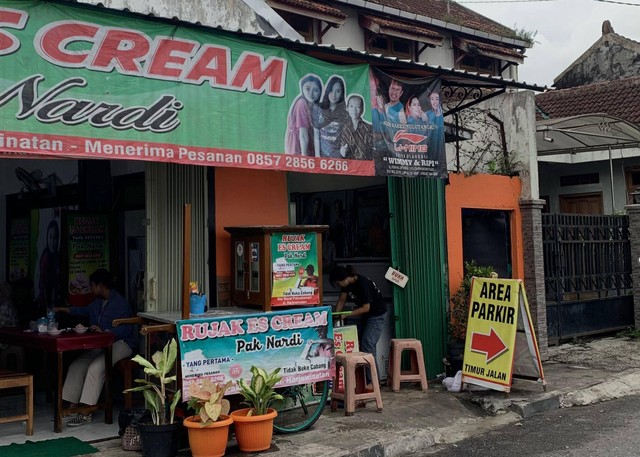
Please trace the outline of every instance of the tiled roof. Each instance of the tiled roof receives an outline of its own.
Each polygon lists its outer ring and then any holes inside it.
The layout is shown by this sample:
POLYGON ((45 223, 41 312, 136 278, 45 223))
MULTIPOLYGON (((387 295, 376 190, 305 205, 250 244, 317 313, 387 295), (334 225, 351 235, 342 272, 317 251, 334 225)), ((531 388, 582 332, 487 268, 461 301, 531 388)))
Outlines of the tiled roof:
POLYGON ((476 30, 509 38, 517 38, 513 30, 479 14, 453 1, 439 0, 368 0, 369 2, 432 18, 470 28, 476 30))
POLYGON ((338 18, 343 19, 347 18, 347 15, 337 8, 331 6, 327 4, 321 2, 308 0, 276 0, 275 3, 280 3, 306 9, 338 18))
POLYGON ((467 44, 471 44, 476 46, 482 51, 495 54, 499 54, 504 56, 508 56, 521 59, 523 56, 523 54, 512 48, 494 45, 488 44, 483 42, 470 40, 465 40, 467 44))
POLYGON ((412 34, 425 36, 430 38, 443 39, 442 35, 434 31, 424 27, 399 20, 393 20, 375 16, 365 15, 361 16, 367 20, 374 22, 380 25, 380 26, 395 30, 412 34))
POLYGON ((548 91, 536 96, 536 104, 538 108, 538 119, 549 118, 559 118, 592 113, 603 113, 621 118, 633 123, 640 124, 640 76, 565 89, 548 91))

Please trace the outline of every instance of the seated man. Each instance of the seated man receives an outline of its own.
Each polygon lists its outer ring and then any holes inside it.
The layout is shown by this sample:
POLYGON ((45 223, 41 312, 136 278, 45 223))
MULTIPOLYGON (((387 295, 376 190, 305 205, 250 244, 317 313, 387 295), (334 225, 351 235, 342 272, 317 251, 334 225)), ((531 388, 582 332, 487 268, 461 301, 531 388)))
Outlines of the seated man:
MULTIPOLYGON (((113 288, 114 284, 112 276, 106 269, 98 269, 90 277, 91 292, 97 297, 92 303, 85 307, 55 308, 56 311, 68 312, 74 315, 84 315, 89 317, 90 331, 99 332, 110 332, 114 334, 114 340, 112 352, 112 363, 116 364, 120 360, 131 355, 137 344, 137 337, 134 325, 123 325, 113 328, 112 323, 114 319, 133 317, 129 303, 113 288)), ((63 386, 62 399, 70 403, 70 407, 75 407, 79 404, 92 406, 97 404, 104 382, 105 375, 104 354, 102 349, 91 349, 85 351, 72 362, 63 386)), ((80 426, 92 421, 92 415, 78 414, 69 421, 68 426, 80 426)))

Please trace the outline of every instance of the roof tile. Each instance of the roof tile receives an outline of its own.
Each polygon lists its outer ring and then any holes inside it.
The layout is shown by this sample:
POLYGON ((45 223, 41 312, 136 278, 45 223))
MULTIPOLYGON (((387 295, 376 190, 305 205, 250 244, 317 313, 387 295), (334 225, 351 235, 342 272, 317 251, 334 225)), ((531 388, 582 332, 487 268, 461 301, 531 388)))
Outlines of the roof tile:
POLYGON ((453 1, 435 0, 369 0, 369 3, 375 3, 422 15, 450 23, 456 24, 476 30, 504 37, 512 38, 516 38, 515 31, 465 7, 453 1))
POLYGON ((276 0, 281 3, 306 9, 338 18, 344 19, 348 16, 339 9, 324 3, 318 1, 304 0, 276 0))
POLYGON ((377 23, 382 26, 391 29, 416 35, 420 35, 437 39, 443 39, 442 35, 430 29, 413 24, 404 21, 388 19, 376 16, 363 15, 361 16, 368 20, 377 23))
MULTIPOLYGON (((633 123, 640 124, 640 79, 640 75, 628 78, 606 82, 596 83, 572 88, 548 91, 536 96, 536 104, 539 109, 550 118, 559 118, 592 113, 603 113, 621 118, 633 123)), ((538 112, 539 120, 544 117, 538 112)))

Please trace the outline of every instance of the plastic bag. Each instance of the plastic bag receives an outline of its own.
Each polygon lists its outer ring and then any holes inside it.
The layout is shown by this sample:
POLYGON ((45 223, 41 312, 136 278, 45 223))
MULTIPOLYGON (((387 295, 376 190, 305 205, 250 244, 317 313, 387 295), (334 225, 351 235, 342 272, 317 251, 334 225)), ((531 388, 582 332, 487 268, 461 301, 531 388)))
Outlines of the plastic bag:
POLYGON ((446 387, 448 391, 453 392, 462 392, 462 372, 463 371, 459 370, 454 377, 447 377, 443 379, 442 384, 446 387))

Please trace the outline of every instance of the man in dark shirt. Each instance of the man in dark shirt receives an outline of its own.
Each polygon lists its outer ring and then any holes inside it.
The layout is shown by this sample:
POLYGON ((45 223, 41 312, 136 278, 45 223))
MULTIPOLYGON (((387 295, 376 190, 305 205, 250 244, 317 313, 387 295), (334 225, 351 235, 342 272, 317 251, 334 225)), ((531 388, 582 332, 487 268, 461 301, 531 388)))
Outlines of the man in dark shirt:
MULTIPOLYGON (((348 298, 355 303, 356 309, 351 312, 350 316, 360 316, 362 320, 359 333, 359 345, 361 351, 373 354, 376 361, 376 368, 379 372, 376 355, 376 346, 384 328, 387 306, 380 291, 372 280, 357 273, 350 267, 346 268, 337 266, 331 270, 330 281, 332 285, 340 287, 341 291, 336 308, 336 312, 341 312, 348 298)), ((373 389, 371 374, 366 369, 367 389, 373 389)))

